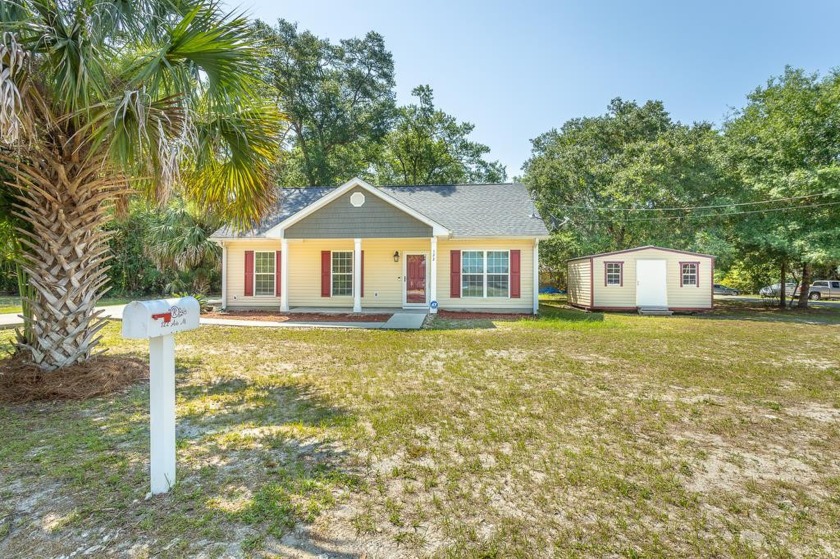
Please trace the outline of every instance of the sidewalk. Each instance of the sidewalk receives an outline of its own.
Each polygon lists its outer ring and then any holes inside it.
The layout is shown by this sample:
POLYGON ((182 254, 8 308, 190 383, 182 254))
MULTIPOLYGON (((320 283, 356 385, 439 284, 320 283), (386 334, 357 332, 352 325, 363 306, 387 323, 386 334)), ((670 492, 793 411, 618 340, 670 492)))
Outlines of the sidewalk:
MULTIPOLYGON (((408 312, 397 312, 386 322, 282 322, 212 318, 200 318, 200 324, 204 325, 286 328, 337 328, 360 329, 420 329, 426 317, 426 313, 408 312)), ((15 313, 0 314, 0 330, 14 328, 22 325, 24 321, 15 313)), ((121 320, 125 305, 114 305, 110 306, 96 307, 104 311, 102 316, 113 320, 121 320)))
MULTIPOLYGON (((4 314, 0 314, 0 330, 7 329, 12 329, 22 325, 23 321, 17 313, 8 313, 4 314)), ((95 307, 99 310, 100 309, 104 311, 102 316, 111 319, 121 320, 123 311, 125 305, 114 305, 110 306, 95 307)))

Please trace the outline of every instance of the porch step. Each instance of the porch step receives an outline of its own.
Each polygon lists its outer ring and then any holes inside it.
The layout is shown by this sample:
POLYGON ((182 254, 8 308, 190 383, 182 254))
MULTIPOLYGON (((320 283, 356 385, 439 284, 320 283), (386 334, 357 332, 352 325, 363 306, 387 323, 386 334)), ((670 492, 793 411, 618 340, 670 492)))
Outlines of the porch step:
POLYGON ((389 320, 382 325, 382 329, 405 330, 415 330, 421 328, 428 314, 425 312, 400 311, 393 314, 389 320))
POLYGON ((666 307, 658 306, 647 306, 645 307, 639 307, 637 312, 641 315, 648 316, 669 316, 674 313, 666 307))

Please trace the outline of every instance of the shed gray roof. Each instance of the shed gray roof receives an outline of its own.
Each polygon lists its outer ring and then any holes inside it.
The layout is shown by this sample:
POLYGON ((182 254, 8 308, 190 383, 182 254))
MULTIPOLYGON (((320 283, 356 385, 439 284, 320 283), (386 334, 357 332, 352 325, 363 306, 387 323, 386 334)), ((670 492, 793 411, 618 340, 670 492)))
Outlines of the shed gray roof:
MULTIPOLYGON (((463 237, 547 236, 548 232, 542 219, 538 216, 527 189, 521 184, 502 184, 438 185, 422 186, 386 186, 379 189, 400 202, 450 230, 454 236, 463 237)), ((262 238, 268 230, 335 190, 331 187, 309 187, 305 188, 282 188, 276 205, 256 228, 243 232, 237 232, 224 226, 213 234, 212 238, 262 238)))

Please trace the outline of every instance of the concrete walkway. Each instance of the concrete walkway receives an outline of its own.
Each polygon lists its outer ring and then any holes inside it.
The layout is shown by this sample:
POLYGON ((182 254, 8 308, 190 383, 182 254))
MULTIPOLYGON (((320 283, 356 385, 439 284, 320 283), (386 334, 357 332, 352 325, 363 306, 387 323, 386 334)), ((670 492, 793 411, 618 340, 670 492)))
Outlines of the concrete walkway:
MULTIPOLYGON (((200 318, 200 324, 205 325, 286 328, 336 328, 359 329, 383 329, 408 330, 421 328, 426 317, 426 312, 410 311, 396 311, 387 322, 307 322, 303 321, 285 322, 228 319, 220 318, 200 318)), ((15 313, 0 314, 0 330, 14 328, 22 325, 24 321, 15 313)), ((113 320, 121 320, 125 305, 114 305, 110 306, 96 307, 104 311, 102 316, 113 320)))
MULTIPOLYGON (((7 313, 5 314, 0 314, 0 330, 15 328, 22 325, 23 321, 17 313, 7 313)), ((95 307, 98 309, 103 311, 102 316, 111 319, 121 320, 125 305, 114 305, 110 306, 95 307)))
POLYGON ((424 310, 423 312, 411 311, 402 311, 394 313, 389 320, 380 327, 384 329, 401 330, 416 330, 421 328, 428 314, 424 310))

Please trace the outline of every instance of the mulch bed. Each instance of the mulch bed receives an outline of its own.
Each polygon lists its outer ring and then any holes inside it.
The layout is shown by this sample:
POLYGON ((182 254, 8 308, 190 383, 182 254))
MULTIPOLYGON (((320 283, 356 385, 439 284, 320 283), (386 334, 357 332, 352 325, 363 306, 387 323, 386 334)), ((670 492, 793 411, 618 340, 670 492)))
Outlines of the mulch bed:
POLYGON ((534 315, 522 313, 500 313, 478 312, 466 312, 439 310, 437 314, 442 318, 459 320, 457 319, 468 320, 484 319, 491 320, 518 320, 530 318, 534 315))
POLYGON ((21 354, 0 360, 0 402, 18 404, 32 401, 53 400, 83 400, 119 391, 143 379, 148 379, 149 373, 148 363, 138 358, 121 356, 97 356, 88 361, 55 371, 43 371, 21 354))
POLYGON ((339 313, 334 314, 322 313, 282 313, 267 311, 230 311, 228 312, 213 312, 201 314, 202 318, 213 318, 239 320, 248 320, 282 322, 386 322, 392 314, 373 314, 339 313))

